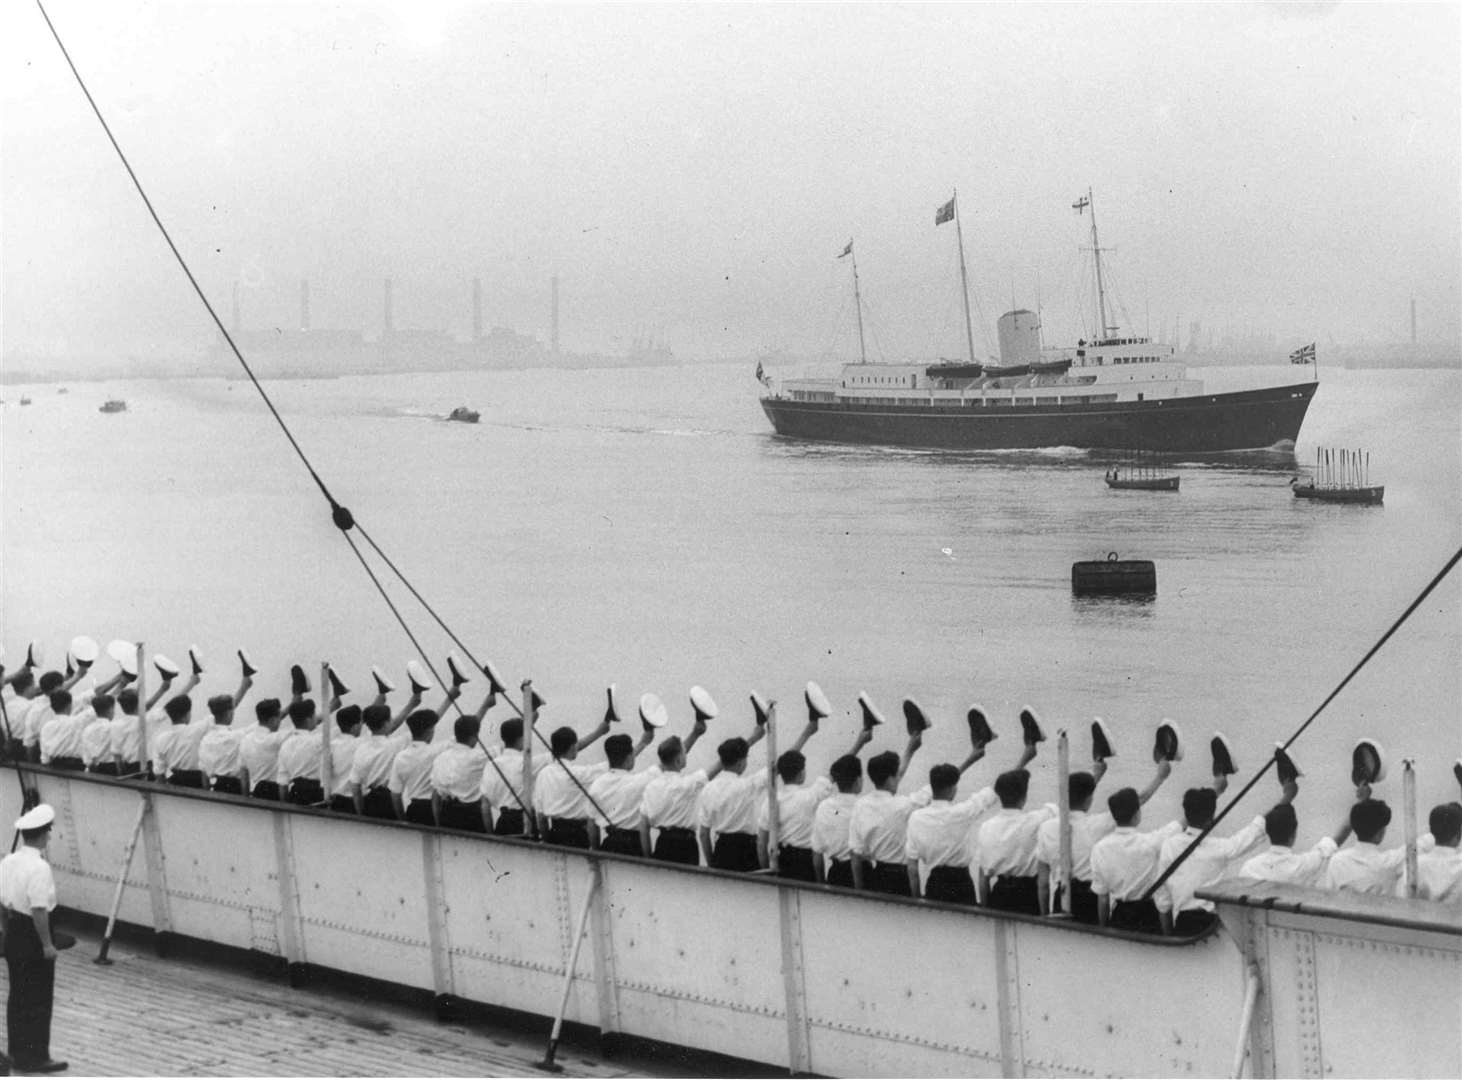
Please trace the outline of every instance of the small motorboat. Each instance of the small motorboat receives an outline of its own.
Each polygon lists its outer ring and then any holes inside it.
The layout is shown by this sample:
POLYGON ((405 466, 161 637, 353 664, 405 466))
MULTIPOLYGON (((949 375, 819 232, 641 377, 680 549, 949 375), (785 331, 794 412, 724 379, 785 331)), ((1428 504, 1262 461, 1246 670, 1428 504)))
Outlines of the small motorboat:
POLYGON ((125 401, 117 399, 112 399, 107 401, 99 407, 99 412, 104 413, 119 413, 124 412, 128 409, 125 401))
POLYGON ((458 406, 449 413, 446 418, 447 420, 465 423, 478 423, 480 418, 480 413, 465 406, 458 406))

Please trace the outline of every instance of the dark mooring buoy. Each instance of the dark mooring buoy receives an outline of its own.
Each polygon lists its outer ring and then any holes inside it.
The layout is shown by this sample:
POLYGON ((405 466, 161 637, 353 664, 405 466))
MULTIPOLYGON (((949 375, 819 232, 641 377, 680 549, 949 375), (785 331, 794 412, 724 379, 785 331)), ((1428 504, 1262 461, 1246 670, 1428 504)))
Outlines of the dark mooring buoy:
POLYGON ((1072 565, 1072 591, 1076 595, 1156 594, 1156 571, 1154 561, 1147 560, 1120 559, 1116 551, 1109 553, 1105 560, 1079 561, 1072 565))

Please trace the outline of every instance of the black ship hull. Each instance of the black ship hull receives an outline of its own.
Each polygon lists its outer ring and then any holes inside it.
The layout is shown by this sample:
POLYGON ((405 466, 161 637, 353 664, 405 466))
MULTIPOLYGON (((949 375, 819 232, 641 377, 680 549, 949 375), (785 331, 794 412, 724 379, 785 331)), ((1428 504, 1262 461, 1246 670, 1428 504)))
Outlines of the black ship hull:
POLYGON ((763 398, 762 405, 778 435, 798 439, 925 448, 969 450, 1024 449, 1065 446, 1089 449, 1177 451, 1198 453, 1266 449, 1295 441, 1318 384, 1314 381, 1277 388, 1133 402, 1087 404, 983 405, 977 400, 962 405, 872 404, 763 398))

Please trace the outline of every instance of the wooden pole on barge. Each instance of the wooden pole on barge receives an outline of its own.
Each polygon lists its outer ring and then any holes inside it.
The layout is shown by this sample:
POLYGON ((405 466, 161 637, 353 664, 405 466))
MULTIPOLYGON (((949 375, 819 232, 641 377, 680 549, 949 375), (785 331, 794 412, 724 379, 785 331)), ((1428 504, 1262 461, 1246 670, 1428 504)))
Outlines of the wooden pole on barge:
MULTIPOLYGON (((556 1050, 573 983, 574 973, 585 934, 593 900, 599 885, 599 877, 596 864, 591 864, 590 880, 577 923, 576 932, 565 974, 563 990, 547 1044, 543 1061, 536 1064, 538 1068, 554 1073, 562 1072, 562 1068, 555 1063, 556 1050)), ((531 715, 533 711, 530 697, 525 689, 525 702, 529 703, 527 712, 531 715)))

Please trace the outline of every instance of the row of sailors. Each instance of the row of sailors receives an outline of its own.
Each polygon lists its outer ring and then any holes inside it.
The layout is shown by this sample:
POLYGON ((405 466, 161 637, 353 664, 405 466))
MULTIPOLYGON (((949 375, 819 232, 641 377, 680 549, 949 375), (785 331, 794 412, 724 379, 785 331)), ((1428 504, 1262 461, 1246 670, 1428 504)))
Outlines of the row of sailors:
MULTIPOLYGON (((1148 900, 1145 896, 1163 872, 1211 823, 1228 777, 1185 792, 1184 819, 1150 832, 1139 831, 1142 807, 1168 778, 1172 764, 1163 760, 1142 792, 1127 787, 1107 798, 1107 812, 1091 811, 1106 760, 1069 777, 1072 882, 1068 898, 1060 870, 1059 823, 1054 805, 1027 808, 1031 762, 1044 735, 1029 726, 1018 761, 991 784, 960 799, 960 779, 986 752, 980 741, 962 763, 934 765, 927 785, 906 796, 899 790, 922 738, 912 734, 902 755, 883 751, 864 764, 857 755, 874 735, 865 727, 825 776, 808 781, 802 748, 819 727, 815 716, 777 762, 778 873, 788 878, 1033 914, 1067 910, 1080 921, 1145 932, 1201 933, 1213 919, 1213 905, 1195 893, 1232 876, 1377 894, 1405 894, 1403 846, 1381 849, 1391 810, 1361 783, 1347 822, 1308 852, 1294 852, 1296 780, 1288 778, 1277 805, 1228 837, 1209 835, 1148 900)), ((489 755, 478 735, 495 693, 455 721, 451 741, 435 737, 441 715, 461 694, 455 686, 436 709, 422 709, 419 689, 394 713, 382 693, 365 709, 329 701, 335 726, 329 744, 335 811, 508 836, 538 831, 547 842, 737 871, 764 870, 769 864, 768 770, 748 773, 749 750, 766 735, 764 726, 720 744, 714 766, 687 772, 687 756, 708 728, 699 716, 685 739, 669 737, 657 747, 658 765, 635 771, 636 758, 653 741, 656 729, 644 723, 640 739, 612 735, 610 715, 582 739, 567 726, 552 732, 552 756, 534 755, 533 823, 521 808, 524 723, 513 718, 500 725, 501 748, 489 755), (579 764, 578 753, 604 737, 605 761, 579 764)), ((151 774, 170 784, 321 806, 325 742, 314 702, 297 692, 286 707, 272 697, 256 704, 254 726, 235 725, 233 714, 253 684, 247 674, 235 694, 210 697, 207 717, 194 719, 188 692, 198 683, 196 674, 159 708, 172 678, 147 703, 151 774)), ((98 688, 79 711, 51 674, 51 696, 40 698, 21 675, 6 689, 10 729, 44 764, 124 777, 141 776, 136 691, 98 688)), ((1462 803, 1435 807, 1419 846, 1416 896, 1462 904, 1462 803)))

